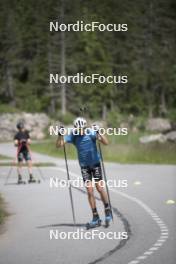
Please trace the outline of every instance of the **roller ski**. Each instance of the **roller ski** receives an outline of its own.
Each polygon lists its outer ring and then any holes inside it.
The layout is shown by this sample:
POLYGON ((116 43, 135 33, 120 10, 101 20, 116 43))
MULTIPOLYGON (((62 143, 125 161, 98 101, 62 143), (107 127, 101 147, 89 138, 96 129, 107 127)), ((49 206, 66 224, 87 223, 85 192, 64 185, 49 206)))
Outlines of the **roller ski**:
POLYGON ((100 218, 98 216, 97 218, 93 218, 93 220, 86 224, 86 228, 87 230, 101 226, 101 222, 102 222, 100 218))
POLYGON ((112 222, 112 213, 110 209, 106 209, 105 212, 105 228, 108 228, 110 225, 111 220, 112 222))
POLYGON ((26 184, 27 183, 23 180, 22 179, 21 175, 18 176, 18 180, 17 184, 20 184, 18 185, 22 184, 26 184))
POLYGON ((17 182, 18 185, 22 184, 26 184, 26 182, 22 180, 21 180, 17 182))
POLYGON ((31 175, 28 181, 29 185, 31 183, 40 183, 40 180, 35 179, 35 178, 31 175))

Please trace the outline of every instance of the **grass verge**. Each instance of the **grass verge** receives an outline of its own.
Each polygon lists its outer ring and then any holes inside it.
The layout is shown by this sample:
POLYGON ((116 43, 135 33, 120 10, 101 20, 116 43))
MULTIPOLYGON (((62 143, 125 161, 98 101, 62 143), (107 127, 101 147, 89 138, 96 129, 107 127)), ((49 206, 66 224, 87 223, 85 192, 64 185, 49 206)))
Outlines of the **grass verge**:
POLYGON ((8 160, 9 158, 9 157, 2 155, 0 155, 0 160, 8 160))
MULTIPOLYGON (((142 144, 138 143, 137 136, 133 135, 132 137, 124 138, 118 140, 119 137, 113 138, 112 136, 110 139, 110 144, 107 146, 102 146, 102 149, 105 162, 106 161, 121 163, 126 163, 137 164, 135 163, 144 164, 176 164, 176 144, 172 143, 158 143, 142 144)), ((63 153, 63 149, 57 149, 55 146, 55 142, 52 138, 52 140, 46 142, 38 143, 32 145, 32 150, 55 157, 64 157, 63 153)), ((77 159, 77 154, 75 148, 69 143, 66 148, 67 150, 67 155, 69 159, 77 159)))
POLYGON ((8 215, 5 209, 5 206, 4 201, 1 195, 0 196, 0 225, 1 225, 4 223, 5 217, 9 216, 8 215))
MULTIPOLYGON (((33 163, 33 166, 36 167, 48 167, 57 166, 53 163, 49 162, 45 162, 41 163, 33 163)), ((16 166, 19 164, 15 163, 12 164, 12 162, 4 162, 6 161, 0 163, 0 167, 3 166, 16 166)), ((28 165, 25 163, 22 165, 25 167, 28 165)))

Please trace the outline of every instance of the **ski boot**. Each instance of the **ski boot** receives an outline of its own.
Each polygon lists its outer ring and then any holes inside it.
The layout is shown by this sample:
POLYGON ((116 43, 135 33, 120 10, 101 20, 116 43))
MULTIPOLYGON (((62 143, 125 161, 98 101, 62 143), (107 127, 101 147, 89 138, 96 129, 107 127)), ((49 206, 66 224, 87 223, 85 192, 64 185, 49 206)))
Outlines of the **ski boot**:
POLYGON ((106 209, 105 210, 105 227, 108 228, 110 224, 110 223, 112 220, 112 213, 110 209, 108 208, 106 209))
POLYGON ((34 179, 33 175, 30 175, 30 177, 28 181, 28 183, 36 183, 37 182, 35 178, 34 179))
POLYGON ((17 184, 25 184, 26 182, 22 180, 22 176, 20 175, 18 175, 18 180, 17 184))
POLYGON ((101 226, 101 222, 102 222, 100 218, 98 217, 100 216, 95 216, 97 217, 93 217, 92 221, 90 221, 90 222, 86 224, 86 228, 87 230, 93 228, 101 226))

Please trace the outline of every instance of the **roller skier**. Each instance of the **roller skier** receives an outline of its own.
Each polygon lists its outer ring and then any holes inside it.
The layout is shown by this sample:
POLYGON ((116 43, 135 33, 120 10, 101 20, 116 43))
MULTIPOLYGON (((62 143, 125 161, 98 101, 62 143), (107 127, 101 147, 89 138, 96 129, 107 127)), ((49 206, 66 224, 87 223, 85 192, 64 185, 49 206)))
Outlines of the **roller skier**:
POLYGON ((24 183, 23 179, 22 178, 22 173, 23 161, 25 160, 28 166, 29 178, 28 182, 31 183, 35 183, 36 181, 32 173, 32 163, 31 156, 29 148, 29 144, 31 143, 30 135, 29 135, 28 131, 25 130, 24 123, 22 122, 18 122, 17 125, 18 132, 15 134, 14 139, 14 144, 16 148, 17 146, 17 156, 18 164, 17 168, 18 178, 18 184, 24 183))
POLYGON ((112 214, 111 207, 109 202, 107 193, 101 183, 103 179, 102 175, 102 171, 100 161, 100 156, 98 152, 96 142, 97 140, 104 145, 108 145, 108 141, 106 137, 101 135, 93 129, 87 127, 87 123, 85 119, 81 117, 74 120, 74 128, 78 131, 77 135, 72 133, 68 135, 62 136, 62 127, 60 128, 58 138, 56 142, 56 147, 63 147, 67 143, 71 143, 76 147, 83 180, 87 184, 85 184, 87 191, 89 204, 91 208, 93 216, 92 220, 87 224, 87 228, 93 228, 101 225, 101 220, 98 213, 96 205, 96 200, 94 194, 93 181, 93 177, 95 184, 96 188, 100 195, 100 197, 104 205, 105 213, 105 222, 107 227, 112 219, 112 214), (85 133, 85 131, 89 131, 89 133, 85 133))

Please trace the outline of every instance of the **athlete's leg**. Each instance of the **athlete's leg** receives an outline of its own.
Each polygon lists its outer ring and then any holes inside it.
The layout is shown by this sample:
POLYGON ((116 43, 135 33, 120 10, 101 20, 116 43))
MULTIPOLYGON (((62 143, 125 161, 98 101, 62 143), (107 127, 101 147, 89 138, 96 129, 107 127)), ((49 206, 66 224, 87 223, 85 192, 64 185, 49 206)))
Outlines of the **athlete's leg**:
POLYGON ((22 181, 22 173, 23 159, 23 153, 21 152, 19 153, 18 154, 18 158, 17 156, 18 160, 17 172, 18 174, 18 182, 22 181))
POLYGON ((105 215, 105 222, 108 227, 109 223, 112 219, 112 214, 111 209, 109 204, 107 192, 106 193, 105 188, 104 186, 105 182, 101 181, 97 181, 99 182, 96 182, 96 188, 100 194, 101 198, 102 201, 104 205, 105 215))
POLYGON ((111 210, 109 204, 108 197, 107 193, 105 189, 105 184, 106 184, 102 179, 102 172, 100 164, 97 164, 92 170, 93 175, 95 182, 96 188, 100 195, 102 201, 104 205, 105 211, 106 218, 107 217, 111 219, 111 210))
POLYGON ((104 187, 105 187, 105 183, 102 178, 102 172, 100 164, 96 164, 92 169, 93 176, 95 181, 96 188, 100 195, 101 199, 104 204, 104 205, 108 203, 108 197, 104 187))
POLYGON ((90 181, 86 183, 86 187, 88 196, 88 200, 91 208, 93 210, 95 207, 96 209, 96 203, 94 195, 94 191, 92 183, 92 181, 90 181))
POLYGON ((26 151, 24 157, 26 161, 28 168, 29 177, 31 181, 33 180, 32 169, 32 162, 31 157, 29 151, 26 151))
POLYGON ((102 201, 104 205, 108 204, 108 197, 104 187, 104 183, 105 185, 104 181, 100 180, 101 181, 96 181, 95 186, 96 184, 96 188, 100 195, 102 201))
POLYGON ((90 168, 88 167, 82 167, 81 170, 82 175, 83 179, 84 182, 87 190, 89 204, 91 208, 93 215, 94 220, 95 218, 99 218, 98 213, 96 207, 96 201, 94 195, 94 191, 92 181, 92 173, 90 168))
POLYGON ((27 160, 27 163, 29 175, 32 175, 32 161, 31 160, 27 160))
POLYGON ((18 177, 18 181, 21 181, 22 179, 22 167, 23 163, 24 162, 20 161, 18 163, 17 169, 18 177))
POLYGON ((91 222, 90 221, 89 225, 100 225, 101 222, 99 216, 96 206, 96 202, 94 194, 94 189, 92 181, 89 181, 86 185, 88 195, 88 199, 90 206, 92 210, 93 218, 91 222))

